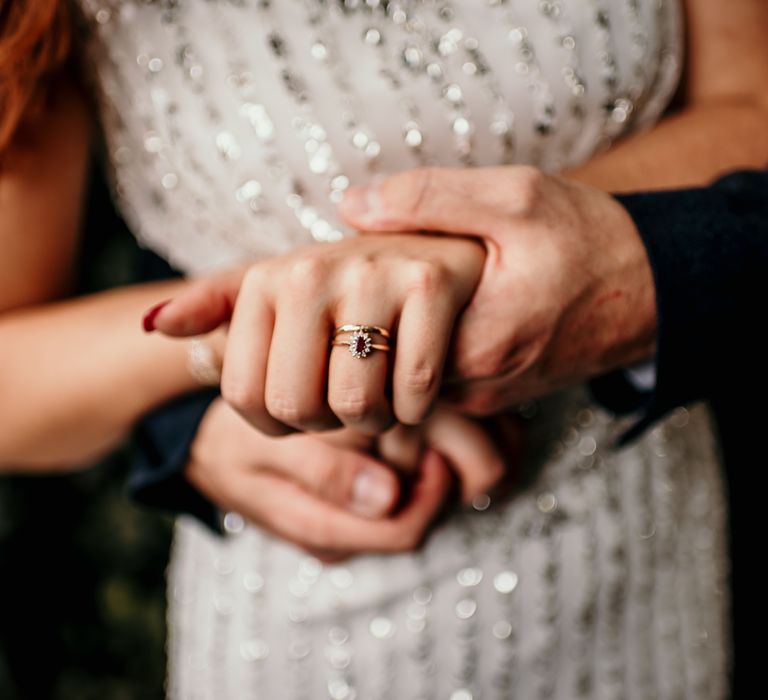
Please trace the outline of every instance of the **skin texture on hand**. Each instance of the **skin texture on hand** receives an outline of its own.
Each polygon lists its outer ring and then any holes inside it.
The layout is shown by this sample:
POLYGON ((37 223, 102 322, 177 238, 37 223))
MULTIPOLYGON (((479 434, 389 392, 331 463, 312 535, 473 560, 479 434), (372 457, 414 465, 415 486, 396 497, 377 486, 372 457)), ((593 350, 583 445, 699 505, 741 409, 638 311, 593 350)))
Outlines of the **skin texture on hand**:
POLYGON ((395 423, 418 424, 429 414, 436 398, 455 319, 472 297, 483 267, 484 247, 474 240, 385 235, 364 237, 321 246, 313 245, 285 255, 195 282, 153 314, 152 326, 170 336, 200 335, 230 321, 222 372, 222 396, 257 429, 272 435, 286 434, 290 428, 309 431, 328 430, 343 425, 370 435, 381 433, 395 423), (335 328, 349 323, 383 327, 392 331, 389 354, 378 350, 362 360, 353 357, 346 348, 329 346, 335 328))
MULTIPOLYGON (((503 455, 476 421, 444 411, 437 412, 422 428, 398 426, 375 440, 347 429, 317 435, 299 434, 275 439, 257 432, 221 399, 211 405, 194 440, 185 473, 192 484, 221 508, 237 511, 252 522, 328 561, 364 552, 394 552, 411 550, 421 543, 435 519, 455 491, 457 480, 464 502, 470 502, 476 495, 490 491, 507 472, 506 462, 516 460, 519 452, 508 448, 503 455)), ((516 430, 514 425, 507 428, 514 444, 516 430)))
POLYGON ((655 294, 651 270, 643 244, 628 213, 613 198, 599 190, 527 167, 512 166, 501 168, 412 170, 389 178, 372 188, 352 188, 338 208, 350 226, 373 233, 410 231, 478 236, 488 249, 481 280, 473 298, 458 320, 450 362, 447 395, 467 412, 486 415, 584 379, 653 355, 656 323, 655 294))

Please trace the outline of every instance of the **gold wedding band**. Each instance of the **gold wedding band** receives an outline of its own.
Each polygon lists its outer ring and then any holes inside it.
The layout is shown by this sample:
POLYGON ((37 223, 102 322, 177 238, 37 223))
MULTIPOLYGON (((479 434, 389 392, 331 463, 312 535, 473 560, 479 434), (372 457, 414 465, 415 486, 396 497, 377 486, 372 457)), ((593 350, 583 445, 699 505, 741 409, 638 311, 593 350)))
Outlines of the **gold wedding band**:
POLYGON ((373 325, 346 324, 337 328, 334 335, 337 336, 342 333, 350 332, 373 333, 380 335, 386 339, 390 339, 390 332, 386 329, 382 327, 373 325))

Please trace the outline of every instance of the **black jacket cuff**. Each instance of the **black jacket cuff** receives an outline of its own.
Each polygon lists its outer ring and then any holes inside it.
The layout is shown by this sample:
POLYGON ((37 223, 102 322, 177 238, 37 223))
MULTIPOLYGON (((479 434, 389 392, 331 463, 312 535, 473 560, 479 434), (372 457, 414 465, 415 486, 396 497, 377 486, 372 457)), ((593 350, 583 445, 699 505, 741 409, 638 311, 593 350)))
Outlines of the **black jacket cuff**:
POLYGON ((622 438, 622 444, 639 435, 643 430, 677 406, 718 395, 734 382, 747 381, 747 372, 761 372, 759 346, 755 333, 756 321, 761 315, 760 307, 768 297, 768 172, 740 172, 727 176, 708 188, 620 195, 616 197, 633 218, 647 251, 653 273, 657 302, 658 324, 656 365, 657 381, 655 389, 645 397, 628 394, 615 373, 592 382, 594 396, 616 411, 640 410, 641 418, 622 438))
POLYGON ((142 504, 179 514, 183 513, 195 516, 215 532, 221 533, 220 519, 216 507, 194 488, 185 477, 184 472, 190 449, 200 423, 209 406, 219 395, 219 391, 210 389, 183 396, 156 409, 145 416, 136 428, 136 453, 133 461, 128 483, 129 490, 134 499, 142 504))

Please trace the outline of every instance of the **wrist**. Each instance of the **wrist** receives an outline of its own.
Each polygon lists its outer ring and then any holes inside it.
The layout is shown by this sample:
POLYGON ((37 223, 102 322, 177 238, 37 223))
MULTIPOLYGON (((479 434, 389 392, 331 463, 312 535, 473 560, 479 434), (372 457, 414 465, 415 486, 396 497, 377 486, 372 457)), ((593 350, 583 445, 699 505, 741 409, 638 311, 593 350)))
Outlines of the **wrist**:
POLYGON ((657 306, 654 280, 649 258, 638 229, 628 211, 615 198, 605 195, 610 201, 610 213, 604 221, 605 230, 611 232, 611 242, 604 257, 609 267, 594 301, 594 315, 601 319, 599 335, 602 340, 597 369, 599 373, 645 361, 653 357, 656 349, 657 325, 657 306))

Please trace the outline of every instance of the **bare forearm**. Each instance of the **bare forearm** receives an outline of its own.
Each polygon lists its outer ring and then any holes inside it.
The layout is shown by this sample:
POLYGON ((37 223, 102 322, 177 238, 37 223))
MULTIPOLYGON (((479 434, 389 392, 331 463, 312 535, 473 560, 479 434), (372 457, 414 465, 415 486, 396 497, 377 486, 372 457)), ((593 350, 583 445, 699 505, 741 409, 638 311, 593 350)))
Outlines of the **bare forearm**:
POLYGON ((142 333, 140 323, 142 313, 153 304, 174 294, 183 282, 173 282, 135 286, 54 304, 49 304, 0 316, 0 469, 42 469, 84 463, 113 446, 126 435, 132 424, 150 408, 195 386, 185 367, 185 345, 179 341, 142 333))
POLYGON ((724 172, 736 169, 765 167, 768 162, 768 111, 749 101, 732 100, 692 106, 663 120, 650 131, 632 136, 586 164, 565 173, 568 177, 605 190, 619 192, 681 187, 705 184, 724 172))

